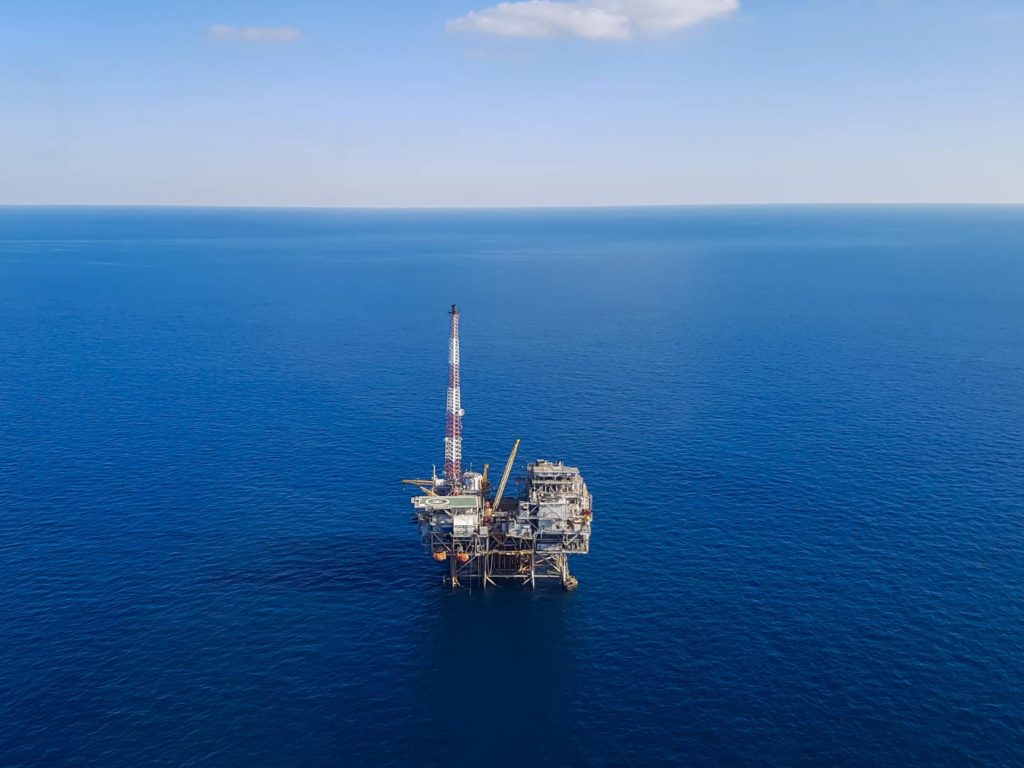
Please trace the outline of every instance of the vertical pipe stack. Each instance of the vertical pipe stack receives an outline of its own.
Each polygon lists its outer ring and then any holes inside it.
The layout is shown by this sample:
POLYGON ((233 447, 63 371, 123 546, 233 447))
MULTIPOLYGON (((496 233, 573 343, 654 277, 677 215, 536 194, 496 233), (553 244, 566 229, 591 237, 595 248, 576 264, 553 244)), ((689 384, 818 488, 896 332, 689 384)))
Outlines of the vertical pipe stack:
POLYGON ((445 464, 444 475, 450 490, 456 490, 461 487, 462 481, 461 461, 462 455, 462 421, 463 411, 461 407, 459 331, 459 313, 457 306, 453 304, 449 313, 451 319, 449 349, 449 376, 447 396, 445 451, 445 464))

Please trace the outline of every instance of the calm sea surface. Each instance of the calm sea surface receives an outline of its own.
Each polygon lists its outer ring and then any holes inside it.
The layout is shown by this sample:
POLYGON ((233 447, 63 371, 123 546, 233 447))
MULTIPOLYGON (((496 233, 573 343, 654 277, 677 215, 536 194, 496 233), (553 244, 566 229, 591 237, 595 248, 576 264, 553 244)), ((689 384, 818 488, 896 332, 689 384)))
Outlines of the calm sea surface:
POLYGON ((1024 764, 1024 208, 766 208, 471 213, 0 208, 0 766, 670 765, 675 766, 1018 766, 1024 764), (500 466, 518 436, 524 458, 562 458, 581 467, 596 499, 592 553, 572 562, 580 590, 449 592, 419 542, 403 477, 422 476, 442 461, 448 306, 462 307, 466 464, 500 466))

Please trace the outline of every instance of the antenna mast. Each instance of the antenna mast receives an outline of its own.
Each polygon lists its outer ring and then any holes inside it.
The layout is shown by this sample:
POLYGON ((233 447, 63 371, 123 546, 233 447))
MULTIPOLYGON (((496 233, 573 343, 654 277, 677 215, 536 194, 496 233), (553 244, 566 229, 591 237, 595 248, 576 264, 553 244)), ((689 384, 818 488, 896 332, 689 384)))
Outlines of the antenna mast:
POLYGON ((454 490, 460 489, 462 485, 462 470, 461 466, 462 450, 462 417, 464 413, 461 404, 460 371, 459 311, 454 303, 449 313, 451 320, 449 346, 449 374, 447 396, 445 451, 445 466, 444 473, 449 489, 454 490))

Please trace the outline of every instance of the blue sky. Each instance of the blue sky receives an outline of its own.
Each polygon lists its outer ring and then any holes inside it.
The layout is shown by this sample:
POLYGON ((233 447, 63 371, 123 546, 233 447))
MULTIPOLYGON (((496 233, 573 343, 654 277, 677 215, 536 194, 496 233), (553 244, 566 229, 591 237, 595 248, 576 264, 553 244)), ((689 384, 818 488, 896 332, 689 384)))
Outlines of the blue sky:
POLYGON ((367 206, 454 206, 837 202, 1024 202, 1024 0, 545 0, 499 5, 489 0, 274 1, 172 2, 0 0, 0 204, 167 204, 367 206))

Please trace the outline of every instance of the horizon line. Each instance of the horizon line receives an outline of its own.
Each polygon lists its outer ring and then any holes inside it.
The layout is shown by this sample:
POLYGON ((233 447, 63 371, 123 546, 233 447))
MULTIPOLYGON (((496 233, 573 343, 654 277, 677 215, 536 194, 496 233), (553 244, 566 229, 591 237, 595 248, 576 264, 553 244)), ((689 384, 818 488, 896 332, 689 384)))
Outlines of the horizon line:
POLYGON ((263 210, 350 211, 478 211, 603 210, 707 208, 775 208, 820 207, 875 208, 890 207, 943 208, 964 207, 1024 207, 1024 201, 986 201, 940 202, 902 201, 830 202, 740 202, 604 204, 578 205, 481 205, 474 206, 378 205, 313 205, 291 204, 219 204, 197 203, 0 203, 0 209, 40 209, 44 208, 87 209, 160 209, 263 210))

